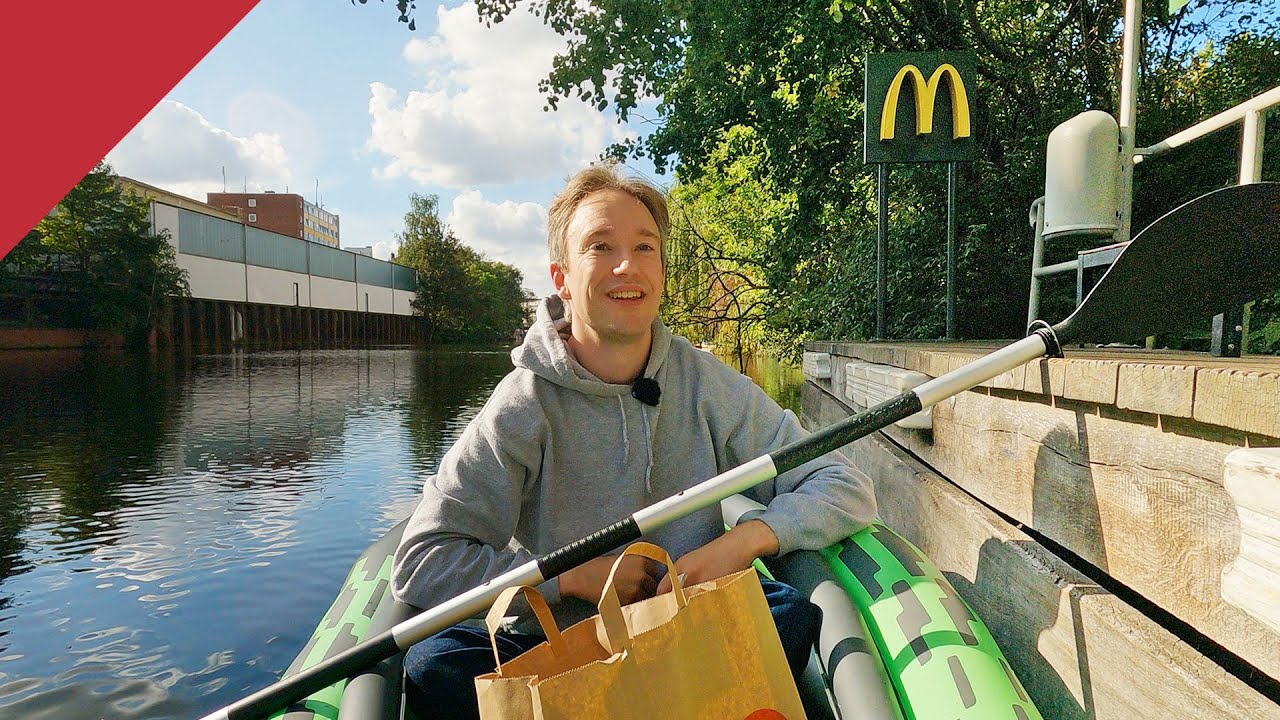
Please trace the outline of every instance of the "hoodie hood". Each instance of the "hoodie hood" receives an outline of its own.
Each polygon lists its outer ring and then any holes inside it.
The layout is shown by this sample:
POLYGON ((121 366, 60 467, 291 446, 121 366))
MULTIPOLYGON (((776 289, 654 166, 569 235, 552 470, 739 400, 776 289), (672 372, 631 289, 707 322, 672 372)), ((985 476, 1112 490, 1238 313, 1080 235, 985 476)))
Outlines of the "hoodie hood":
MULTIPOLYGON (((587 370, 574 358, 567 341, 571 335, 569 311, 559 296, 553 295, 544 299, 537 308, 536 321, 527 334, 521 346, 511 352, 515 367, 526 369, 555 384, 587 395, 616 398, 623 467, 629 462, 632 451, 628 423, 628 402, 634 402, 639 406, 645 460, 644 485, 646 494, 653 493, 651 479, 653 468, 652 425, 657 421, 658 409, 630 399, 632 384, 606 383, 587 370)), ((652 329, 650 354, 642 376, 652 379, 659 373, 671 347, 672 334, 656 317, 652 329)))
MULTIPOLYGON (((571 333, 568 309, 560 297, 552 295, 540 301, 536 311, 536 319, 520 346, 512 350, 512 361, 516 367, 526 369, 558 385, 590 395, 603 396, 616 396, 630 393, 631 384, 613 384, 604 382, 585 369, 573 356, 567 343, 571 333)), ((644 377, 654 378, 661 369, 671 346, 672 334, 656 317, 653 323, 650 355, 644 371, 644 377)))

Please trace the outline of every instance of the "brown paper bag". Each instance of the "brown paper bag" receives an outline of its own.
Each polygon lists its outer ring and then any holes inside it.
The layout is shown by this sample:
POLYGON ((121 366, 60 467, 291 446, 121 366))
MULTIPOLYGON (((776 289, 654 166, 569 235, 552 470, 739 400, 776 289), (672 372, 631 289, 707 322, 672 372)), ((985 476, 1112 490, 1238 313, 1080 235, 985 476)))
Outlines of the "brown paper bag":
POLYGON ((476 680, 481 720, 743 720, 762 710, 755 718, 805 719, 803 709, 754 568, 684 589, 679 584, 671 558, 659 547, 646 543, 634 543, 619 556, 640 555, 665 563, 674 582, 670 593, 622 607, 613 586, 617 561, 605 586, 597 615, 560 633, 542 597, 532 588, 512 588, 502 592, 486 619, 492 638, 516 594, 523 592, 549 640, 476 680))

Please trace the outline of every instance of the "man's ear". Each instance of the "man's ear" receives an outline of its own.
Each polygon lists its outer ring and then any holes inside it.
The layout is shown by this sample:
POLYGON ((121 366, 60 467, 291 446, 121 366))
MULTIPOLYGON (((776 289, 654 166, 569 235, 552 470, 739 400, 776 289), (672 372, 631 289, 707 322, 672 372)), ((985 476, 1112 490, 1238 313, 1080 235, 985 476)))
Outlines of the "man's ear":
POLYGON ((571 300, 570 291, 565 281, 566 277, 559 264, 555 262, 550 262, 550 272, 557 295, 563 300, 571 300))

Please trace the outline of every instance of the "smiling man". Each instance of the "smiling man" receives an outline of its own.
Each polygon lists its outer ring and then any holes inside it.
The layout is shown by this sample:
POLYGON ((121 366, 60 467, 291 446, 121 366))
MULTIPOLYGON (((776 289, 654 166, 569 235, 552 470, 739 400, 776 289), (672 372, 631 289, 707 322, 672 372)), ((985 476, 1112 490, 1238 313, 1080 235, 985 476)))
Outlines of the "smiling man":
MULTIPOLYGON (((665 278, 661 250, 665 227, 660 229, 649 204, 658 207, 662 195, 655 194, 646 200, 621 189, 607 187, 584 195, 568 217, 567 228, 553 228, 551 275, 559 297, 573 309, 568 345, 584 368, 606 383, 627 383, 637 377, 647 360, 665 278)), ((558 224, 565 210, 553 207, 554 223, 558 224)))
MULTIPOLYGON (((424 485, 424 491, 395 556, 393 591, 399 599, 422 608, 435 606, 496 576, 624 518, 642 508, 804 436, 798 422, 745 377, 672 333, 657 319, 664 284, 663 245, 670 227, 665 200, 659 189, 608 166, 593 166, 573 176, 549 208, 550 271, 557 293, 543 301, 523 344, 512 352, 514 367, 424 485)), ((835 452, 794 469, 747 493, 768 506, 761 516, 725 532, 718 507, 706 508, 665 526, 645 538, 667 549, 688 584, 746 569, 757 557, 824 547, 861 529, 876 516, 870 481, 835 452)), ((424 718, 477 718, 473 677, 494 670, 494 655, 485 629, 459 624, 411 648, 406 659, 409 700, 424 718)), ((763 587, 794 675, 802 671, 819 626, 819 610, 792 588, 766 580, 763 587)), ((588 562, 540 586, 562 628, 592 615, 614 558, 606 556, 588 562)), ((631 556, 621 565, 615 585, 624 605, 666 591, 671 586, 652 562, 631 556)), ((511 631, 497 636, 503 663, 542 642, 536 623, 522 617, 511 631)))

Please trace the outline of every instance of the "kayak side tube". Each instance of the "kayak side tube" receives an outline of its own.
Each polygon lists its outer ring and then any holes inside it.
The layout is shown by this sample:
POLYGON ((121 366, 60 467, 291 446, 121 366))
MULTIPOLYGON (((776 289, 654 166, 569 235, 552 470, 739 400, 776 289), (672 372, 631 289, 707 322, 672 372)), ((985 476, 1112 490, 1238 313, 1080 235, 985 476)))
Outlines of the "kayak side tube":
POLYGON ((823 551, 839 582, 860 609, 884 661, 907 720, 925 720, 930 718, 1044 720, 983 622, 963 600, 938 568, 915 546, 879 521, 839 544, 823 551))
MULTIPOLYGON (((354 646, 369 636, 369 628, 379 605, 388 605, 382 601, 389 593, 392 558, 406 524, 406 520, 398 525, 364 551, 354 563, 336 599, 320 621, 310 639, 282 676, 288 678, 354 646)), ((285 720, 337 720, 347 680, 320 690, 270 717, 285 720)))
MULTIPOLYGON (((339 715, 340 720, 400 720, 409 711, 405 706, 403 665, 404 653, 400 653, 378 663, 350 679, 342 696, 339 715)), ((418 614, 420 610, 395 599, 388 588, 382 601, 378 607, 367 631, 368 636, 375 636, 418 614)))
MULTIPOLYGON (((848 539, 816 553, 803 551, 765 560, 778 579, 804 592, 825 611, 817 654, 824 663, 832 693, 844 717, 931 720, 935 718, 1043 720, 984 623, 960 597, 939 569, 912 544, 879 521, 848 539), (840 621, 841 628, 828 627, 828 608, 839 605, 825 580, 838 584, 841 596, 855 607, 858 621, 840 621), (851 654, 868 647, 875 648, 876 662, 851 654), (857 662, 843 677, 841 672, 852 658, 857 662), (809 558, 820 556, 825 574, 809 558), (877 692, 877 680, 887 689, 877 692)), ((761 505, 741 495, 723 501, 726 525, 748 520, 764 509, 761 505)))

